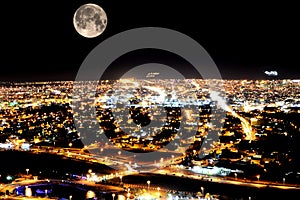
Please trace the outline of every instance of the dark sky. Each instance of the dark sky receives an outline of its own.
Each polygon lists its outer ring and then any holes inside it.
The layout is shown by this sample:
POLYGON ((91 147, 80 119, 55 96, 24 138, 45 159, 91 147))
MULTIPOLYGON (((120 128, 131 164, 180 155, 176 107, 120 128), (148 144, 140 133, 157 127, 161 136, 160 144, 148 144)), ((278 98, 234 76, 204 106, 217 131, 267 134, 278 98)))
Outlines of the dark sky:
MULTIPOLYGON (((90 51, 102 41, 120 32, 134 28, 152 26, 173 29, 181 32, 194 39, 205 48, 217 65, 224 79, 260 79, 264 78, 263 70, 277 70, 282 78, 300 78, 299 43, 299 24, 300 14, 298 6, 290 4, 275 4, 262 5, 258 3, 254 4, 224 3, 220 4, 216 2, 209 4, 196 0, 187 1, 127 0, 102 0, 94 1, 64 0, 26 1, 27 0, 1 2, 1 33, 0 80, 5 81, 34 80, 73 80, 81 64, 90 51), (105 10, 108 17, 108 25, 104 33, 96 38, 89 39, 83 37, 76 32, 73 26, 73 15, 77 8, 84 3, 95 3, 99 5, 105 10)), ((138 53, 140 59, 150 63, 152 57, 156 62, 158 57, 145 53, 138 53)), ((130 56, 125 61, 130 64, 130 56)))

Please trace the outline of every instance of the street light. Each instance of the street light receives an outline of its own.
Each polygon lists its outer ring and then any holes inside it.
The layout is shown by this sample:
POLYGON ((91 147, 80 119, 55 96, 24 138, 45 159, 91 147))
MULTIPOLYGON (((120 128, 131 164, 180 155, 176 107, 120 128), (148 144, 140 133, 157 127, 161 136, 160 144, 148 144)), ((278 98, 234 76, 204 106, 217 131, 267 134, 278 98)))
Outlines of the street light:
POLYGON ((45 189, 45 195, 47 198, 47 189, 45 189))
POLYGON ((130 193, 127 193, 127 199, 129 200, 130 198, 130 193))
POLYGON ((122 175, 120 175, 120 184, 122 184, 122 175))
POLYGON ((202 196, 204 196, 204 187, 201 187, 202 196))
POLYGON ((27 167, 26 171, 28 176, 29 169, 27 167))
POLYGON ((73 199, 72 198, 72 195, 70 195, 69 198, 69 200, 73 199))
POLYGON ((157 187, 158 195, 159 198, 160 196, 160 187, 157 187))
POLYGON ((120 151, 118 151, 118 155, 120 156, 122 152, 120 151))
POLYGON ((281 179, 283 180, 283 184, 285 184, 285 178, 281 179))
POLYGON ((113 193, 112 196, 113 200, 114 200, 115 196, 115 193, 113 193))
POLYGON ((237 173, 234 173, 235 177, 235 181, 237 178, 237 173))
POLYGON ((255 176, 257 177, 257 178, 259 182, 260 175, 255 176))
POLYGON ((150 188, 150 182, 151 184, 150 180, 147 181, 148 187, 148 192, 150 188))

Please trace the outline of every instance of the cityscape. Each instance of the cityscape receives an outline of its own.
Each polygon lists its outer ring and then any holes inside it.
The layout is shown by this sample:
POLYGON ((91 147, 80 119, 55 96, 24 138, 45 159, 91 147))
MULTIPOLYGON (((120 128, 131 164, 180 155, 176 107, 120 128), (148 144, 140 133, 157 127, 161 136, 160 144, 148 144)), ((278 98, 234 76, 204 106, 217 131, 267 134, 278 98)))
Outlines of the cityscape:
POLYGON ((300 81, 295 79, 277 79, 272 76, 264 80, 215 80, 193 79, 136 79, 102 80, 97 83, 95 96, 91 96, 92 82, 57 81, 35 82, 0 82, 0 157, 2 161, 0 167, 0 196, 4 199, 170 199, 277 199, 300 194, 300 150, 298 144, 300 140, 300 81), (75 90, 90 98, 93 104, 89 105, 85 100, 75 94, 75 90), (218 91, 212 91, 210 83, 215 84, 218 91))
POLYGON ((300 72, 297 48, 299 44, 299 5, 281 2, 264 3, 189 1, 138 1, 98 0, 54 1, 2 1, 1 19, 0 128, 0 199, 11 200, 192 200, 263 200, 300 199, 300 72))

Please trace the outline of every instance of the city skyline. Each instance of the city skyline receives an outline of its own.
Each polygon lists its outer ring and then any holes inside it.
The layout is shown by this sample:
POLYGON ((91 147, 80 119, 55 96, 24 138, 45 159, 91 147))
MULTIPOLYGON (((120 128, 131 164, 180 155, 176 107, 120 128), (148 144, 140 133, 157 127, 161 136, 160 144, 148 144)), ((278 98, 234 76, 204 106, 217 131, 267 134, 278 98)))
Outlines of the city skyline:
MULTIPOLYGON (((299 41, 298 36, 300 31, 296 29, 298 14, 292 5, 287 6, 280 4, 275 5, 273 9, 269 9, 266 5, 252 5, 244 6, 236 4, 241 7, 236 9, 229 4, 213 5, 204 4, 167 2, 163 5, 157 1, 145 2, 145 6, 135 1, 125 2, 103 1, 85 1, 59 2, 51 1, 44 4, 36 4, 32 2, 22 2, 12 5, 12 2, 5 2, 3 7, 13 7, 15 11, 10 15, 10 8, 1 13, 1 17, 10 16, 3 24, 7 31, 2 33, 1 41, 2 57, 0 65, 2 71, 0 79, 4 81, 33 80, 74 80, 77 72, 81 64, 90 51, 101 42, 122 31, 140 27, 163 27, 178 31, 194 39, 203 46, 219 68, 221 74, 224 79, 265 79, 264 70, 277 70, 280 78, 288 78, 297 79, 299 72, 299 61, 294 47, 298 47, 299 41), (108 17, 108 24, 106 30, 99 36, 95 38, 85 38, 78 34, 73 26, 72 19, 77 8, 84 3, 94 3, 103 7, 108 17), (38 24, 35 18, 39 18, 44 21, 38 24)), ((153 60, 168 64, 172 67, 172 63, 178 64, 173 57, 159 55, 160 52, 156 53, 144 51, 140 51, 126 57, 115 65, 114 70, 119 71, 130 64, 132 68, 136 62, 145 63, 153 60)))
MULTIPOLYGON (((300 97, 299 80, 215 80, 219 88, 224 86, 227 90, 223 97, 216 98, 213 94, 209 95, 209 87, 206 80, 196 79, 174 80, 154 79, 144 80, 122 79, 115 81, 101 81, 97 87, 94 104, 90 107, 80 94, 73 96, 73 91, 81 87, 70 81, 7 83, 1 83, 0 126, 0 157, 5 160, 0 167, 0 195, 18 198, 22 196, 33 198, 43 197, 47 199, 55 197, 83 200, 88 193, 94 192, 96 196, 111 200, 113 193, 118 197, 130 194, 135 199, 150 194, 152 199, 180 199, 185 197, 203 199, 210 197, 219 200, 225 196, 229 199, 260 199, 267 194, 271 198, 281 198, 287 195, 299 195, 299 139, 299 123, 300 97), (95 106, 95 116, 90 116, 95 106), (213 136, 215 132, 218 136, 217 141, 213 136), (63 190, 58 185, 65 187, 68 191, 63 190), (157 196, 157 192, 161 192, 162 197, 157 196), (181 180, 187 184, 180 184, 181 180), (80 182, 80 188, 76 187, 80 182)), ((85 89, 78 91, 85 96, 93 87, 93 83, 84 81, 85 89)))

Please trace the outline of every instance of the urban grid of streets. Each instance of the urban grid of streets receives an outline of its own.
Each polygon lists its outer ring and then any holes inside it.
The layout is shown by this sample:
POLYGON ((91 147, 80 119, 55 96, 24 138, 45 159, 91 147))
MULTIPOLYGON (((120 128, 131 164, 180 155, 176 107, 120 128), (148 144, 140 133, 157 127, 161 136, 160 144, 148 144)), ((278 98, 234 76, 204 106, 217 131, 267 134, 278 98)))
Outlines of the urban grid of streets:
MULTIPOLYGON (((224 88, 225 93, 210 90, 206 80, 144 80, 125 79, 116 81, 101 81, 96 91, 95 102, 97 117, 94 121, 88 121, 77 113, 72 101, 78 102, 80 112, 90 112, 90 107, 79 97, 74 97, 72 92, 73 86, 73 81, 1 83, 0 125, 1 149, 8 149, 29 150, 33 152, 47 151, 48 153, 59 154, 76 159, 80 159, 105 164, 119 170, 118 174, 113 174, 104 176, 93 174, 88 177, 89 182, 98 182, 105 179, 119 178, 131 174, 142 172, 147 172, 185 176, 196 179, 209 177, 211 181, 251 185, 259 187, 273 183, 271 187, 288 188, 298 188, 293 178, 286 176, 295 172, 293 166, 297 167, 294 156, 298 154, 289 138, 297 139, 296 135, 299 131, 299 126, 292 117, 298 115, 300 106, 300 81, 294 80, 210 80, 218 85, 221 92, 224 88), (213 130, 218 132, 219 139, 211 144, 209 149, 200 149, 203 143, 210 139, 208 130, 213 130), (140 152, 155 152, 160 150, 161 156, 154 160, 145 160, 140 152), (270 147, 269 142, 276 140, 291 145, 290 149, 275 147, 270 147), (256 174, 252 174, 245 168, 238 170, 242 164, 256 167, 256 174), (84 141, 86 137, 92 137, 94 142, 80 147, 80 138, 84 141), (274 181, 270 177, 275 169, 285 169, 274 181), (222 126, 217 128, 212 122, 213 118, 220 119, 222 126), (103 140, 98 136, 105 134, 109 142, 103 140), (79 118, 79 124, 74 125, 74 116, 79 118), (87 154, 81 149, 87 149, 94 154, 87 154), (168 143, 172 146, 166 150, 163 146, 168 143), (92 132, 85 133, 87 125, 92 132), (204 153, 206 157, 200 158, 199 153, 204 153), (120 151, 121 147, 128 151, 120 151), (40 146, 41 142, 47 145, 40 146), (49 152, 48 146, 52 147, 49 152)), ((89 88, 89 82, 84 82, 84 89, 89 88)), ((82 90, 85 95, 89 95, 90 90, 82 90)), ((1 191, 8 186, 2 184, 1 191)))

